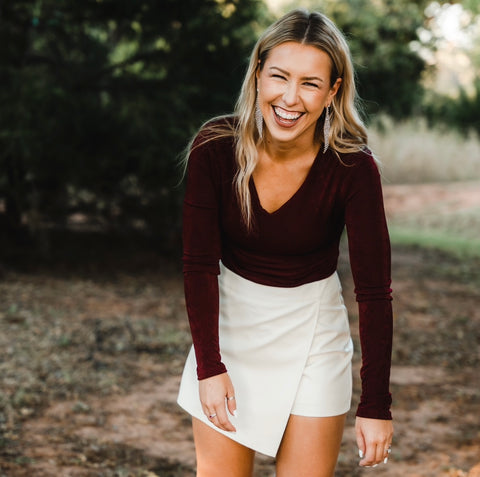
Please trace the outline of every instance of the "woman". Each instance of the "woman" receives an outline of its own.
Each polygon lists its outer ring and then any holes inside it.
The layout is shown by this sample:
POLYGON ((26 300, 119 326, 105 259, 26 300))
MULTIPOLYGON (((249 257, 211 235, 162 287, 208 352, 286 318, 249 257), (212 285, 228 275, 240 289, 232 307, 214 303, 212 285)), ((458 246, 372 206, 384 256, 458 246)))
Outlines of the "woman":
POLYGON ((340 447, 346 414, 350 406, 352 342, 336 270, 340 236, 346 225, 350 258, 358 304, 362 355, 362 394, 356 417, 356 430, 361 466, 374 466, 388 460, 393 432, 390 410, 389 380, 392 334, 389 239, 385 221, 379 172, 367 145, 367 134, 355 108, 355 84, 348 46, 336 26, 322 14, 295 10, 272 25, 261 37, 254 48, 234 116, 215 119, 203 126, 190 147, 184 208, 184 271, 186 303, 194 345, 185 367, 177 402, 192 415, 198 477, 251 477, 255 450, 276 457, 276 477, 332 477, 340 447))

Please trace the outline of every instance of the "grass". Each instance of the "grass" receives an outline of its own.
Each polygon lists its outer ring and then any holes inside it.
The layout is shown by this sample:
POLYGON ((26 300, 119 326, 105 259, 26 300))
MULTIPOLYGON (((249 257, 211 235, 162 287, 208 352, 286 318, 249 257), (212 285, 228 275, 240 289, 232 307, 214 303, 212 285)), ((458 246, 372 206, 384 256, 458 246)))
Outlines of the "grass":
MULTIPOLYGON (((369 129, 371 147, 382 163, 382 173, 385 185, 445 184, 445 196, 425 204, 417 197, 418 209, 394 214, 389 220, 392 243, 418 246, 445 251, 461 258, 480 257, 480 204, 473 201, 468 205, 456 206, 453 202, 459 200, 458 195, 450 197, 447 188, 453 190, 452 183, 463 183, 480 180, 480 138, 475 135, 464 137, 452 130, 432 129, 420 118, 397 123, 387 117, 379 117, 369 129)), ((462 190, 465 194, 476 187, 470 184, 462 190)), ((455 186, 456 194, 464 185, 455 186)), ((410 194, 415 194, 414 187, 410 194)))
POLYGON ((390 228, 393 243, 418 245, 429 248, 435 248, 452 253, 456 256, 464 258, 473 256, 480 257, 480 207, 469 207, 463 210, 453 211, 439 205, 414 212, 409 212, 392 218, 390 228))
POLYGON ((410 229, 402 227, 390 226, 390 234, 392 243, 400 245, 416 245, 425 248, 431 248, 447 252, 457 257, 462 258, 476 257, 480 258, 480 240, 473 240, 464 238, 446 233, 433 230, 410 229))
POLYGON ((413 183, 447 182, 480 179, 480 139, 476 134, 465 137, 452 130, 430 129, 422 118, 411 119, 403 122, 394 122, 390 118, 382 116, 377 119, 369 130, 370 143, 373 150, 384 166, 384 175, 387 183, 401 184, 413 183))

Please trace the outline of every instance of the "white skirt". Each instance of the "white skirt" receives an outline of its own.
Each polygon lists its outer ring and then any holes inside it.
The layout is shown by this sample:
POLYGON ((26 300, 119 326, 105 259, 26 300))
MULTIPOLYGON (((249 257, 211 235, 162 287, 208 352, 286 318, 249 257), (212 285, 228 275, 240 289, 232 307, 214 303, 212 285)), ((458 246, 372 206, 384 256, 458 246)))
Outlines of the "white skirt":
POLYGON ((220 351, 235 390, 238 417, 229 416, 237 431, 233 433, 221 430, 211 423, 203 411, 199 398, 195 356, 192 346, 185 365, 177 402, 190 414, 224 435, 256 451, 274 457, 278 450, 290 414, 315 417, 324 417, 345 414, 350 408, 352 388, 351 362, 353 351, 346 308, 343 301, 340 282, 336 273, 325 279, 292 288, 265 286, 246 280, 222 265, 219 280, 220 304, 219 329, 220 351))

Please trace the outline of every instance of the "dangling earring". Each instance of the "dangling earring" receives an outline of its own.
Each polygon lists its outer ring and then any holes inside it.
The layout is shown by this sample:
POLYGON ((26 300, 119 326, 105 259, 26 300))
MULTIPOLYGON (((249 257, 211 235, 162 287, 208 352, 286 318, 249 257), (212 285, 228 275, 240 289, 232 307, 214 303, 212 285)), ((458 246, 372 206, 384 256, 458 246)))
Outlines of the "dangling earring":
POLYGON ((255 120, 258 133, 260 138, 264 137, 263 136, 263 117, 259 106, 258 93, 258 88, 257 90, 256 106, 255 111, 255 120))
POLYGON ((324 154, 327 150, 329 146, 329 141, 330 123, 330 119, 329 106, 326 106, 325 110, 324 127, 323 134, 324 132, 324 145, 323 152, 324 154))

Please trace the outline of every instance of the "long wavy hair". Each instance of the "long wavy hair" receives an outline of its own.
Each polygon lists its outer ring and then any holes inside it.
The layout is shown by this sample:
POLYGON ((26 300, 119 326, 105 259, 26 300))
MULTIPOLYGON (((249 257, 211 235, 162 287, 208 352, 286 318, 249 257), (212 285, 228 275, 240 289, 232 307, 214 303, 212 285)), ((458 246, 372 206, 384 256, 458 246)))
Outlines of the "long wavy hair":
MULTIPOLYGON (((323 14, 300 9, 296 9, 288 13, 271 25, 258 40, 252 52, 248 67, 234 111, 235 122, 217 121, 208 123, 201 128, 205 131, 205 142, 222 137, 233 136, 235 141, 235 155, 237 166, 234 184, 244 222, 249 230, 253 223, 249 182, 258 160, 258 147, 263 138, 259 136, 255 121, 256 97, 256 75, 258 68, 261 71, 272 49, 285 42, 293 42, 316 47, 329 55, 332 65, 330 81, 332 87, 338 78, 342 79, 340 86, 331 104, 331 125, 329 139, 329 148, 335 152, 340 159, 339 153, 355 152, 364 149, 367 145, 367 132, 359 113, 359 103, 355 85, 354 71, 349 47, 343 35, 333 22, 323 14)), ((315 139, 320 144, 323 140, 322 133, 325 113, 323 113, 317 123, 315 139)))

